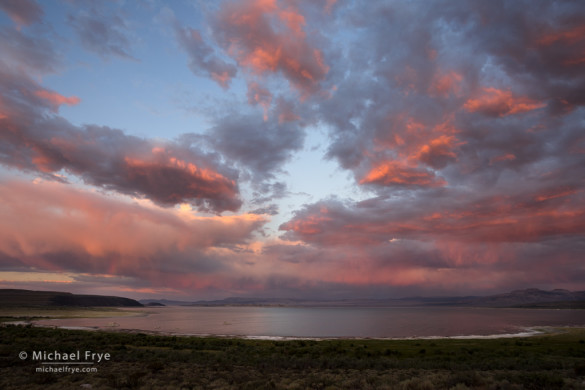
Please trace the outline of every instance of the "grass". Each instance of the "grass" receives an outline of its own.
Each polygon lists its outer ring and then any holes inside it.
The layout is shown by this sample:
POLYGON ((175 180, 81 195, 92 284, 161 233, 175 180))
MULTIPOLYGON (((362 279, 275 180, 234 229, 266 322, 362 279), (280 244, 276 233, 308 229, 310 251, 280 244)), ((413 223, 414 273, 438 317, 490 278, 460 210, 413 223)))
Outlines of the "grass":
POLYGON ((568 329, 558 333, 527 338, 493 339, 375 340, 298 340, 282 341, 164 336, 135 333, 79 331, 8 325, 0 329, 0 389, 78 389, 82 388, 103 389, 326 389, 529 389, 585 389, 585 329, 568 329), (37 373, 38 361, 19 360, 19 351, 33 352, 37 350, 66 352, 89 351, 112 354, 111 360, 95 364, 97 373, 71 374, 37 373))

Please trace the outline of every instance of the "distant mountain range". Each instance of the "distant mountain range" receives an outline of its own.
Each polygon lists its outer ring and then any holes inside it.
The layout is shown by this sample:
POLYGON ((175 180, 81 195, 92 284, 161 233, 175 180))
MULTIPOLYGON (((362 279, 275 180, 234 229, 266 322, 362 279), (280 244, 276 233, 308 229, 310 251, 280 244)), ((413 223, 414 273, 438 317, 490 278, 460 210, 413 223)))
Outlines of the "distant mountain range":
POLYGON ((79 295, 66 292, 44 291, 38 291, 14 289, 0 289, 0 307, 139 307, 143 306, 140 302, 128 298, 112 296, 90 295, 79 295))
POLYGON ((553 308, 580 308, 585 309, 585 291, 579 291, 575 292, 559 289, 548 291, 537 289, 518 290, 501 294, 486 296, 441 297, 412 297, 396 299, 358 299, 324 300, 266 298, 252 298, 234 297, 218 300, 186 302, 188 301, 147 299, 139 301, 123 297, 94 295, 81 295, 64 292, 20 290, 16 289, 0 289, 0 307, 34 307, 49 306, 56 307, 60 306, 79 307, 118 307, 167 306, 253 306, 298 307, 389 307, 440 306, 495 307, 553 308))
POLYGON ((333 300, 286 299, 274 298, 248 298, 234 297, 218 300, 188 302, 184 301, 162 300, 147 299, 139 301, 144 304, 159 303, 169 306, 264 306, 331 307, 354 307, 358 306, 375 307, 437 306, 499 307, 554 308, 585 308, 585 291, 574 292, 560 289, 549 291, 537 289, 524 289, 501 294, 486 296, 440 297, 412 297, 397 299, 355 299, 333 300))

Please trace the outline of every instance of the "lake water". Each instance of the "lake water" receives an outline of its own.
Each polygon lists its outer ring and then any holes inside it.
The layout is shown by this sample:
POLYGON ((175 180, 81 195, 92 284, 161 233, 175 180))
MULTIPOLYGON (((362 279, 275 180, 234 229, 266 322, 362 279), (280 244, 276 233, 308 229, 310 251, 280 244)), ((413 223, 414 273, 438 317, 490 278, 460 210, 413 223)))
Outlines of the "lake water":
POLYGON ((539 327, 576 326, 585 326, 585 310, 512 309, 470 308, 444 307, 384 308, 337 307, 333 308, 260 307, 171 307, 128 309, 137 312, 138 316, 130 317, 58 319, 37 321, 41 325, 106 329, 128 329, 185 335, 216 335, 239 336, 254 338, 384 338, 437 337, 480 336, 528 333, 539 327))

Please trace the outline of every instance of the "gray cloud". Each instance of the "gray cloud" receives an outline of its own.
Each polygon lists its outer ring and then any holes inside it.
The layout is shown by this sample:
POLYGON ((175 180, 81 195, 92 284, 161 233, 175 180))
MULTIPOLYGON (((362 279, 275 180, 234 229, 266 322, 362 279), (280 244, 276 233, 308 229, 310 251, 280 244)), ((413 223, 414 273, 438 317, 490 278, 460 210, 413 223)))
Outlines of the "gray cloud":
POLYGON ((91 6, 87 12, 85 10, 74 13, 68 15, 68 22, 76 32, 82 44, 86 50, 93 52, 104 58, 108 58, 112 56, 135 60, 131 53, 131 43, 128 33, 128 28, 126 20, 121 16, 112 12, 105 14, 101 11, 91 6))
POLYGON ((276 174, 285 162, 292 158, 293 152, 302 149, 305 134, 304 129, 296 122, 280 123, 273 118, 267 121, 263 120, 261 116, 234 113, 233 115, 226 116, 218 119, 215 125, 209 132, 209 141, 223 156, 233 160, 239 165, 250 172, 255 181, 261 181, 267 179, 274 179, 276 174))
POLYGON ((38 73, 42 74, 53 73, 63 65, 60 56, 56 53, 52 42, 48 39, 41 37, 30 35, 22 31, 15 30, 10 28, 0 28, 0 50, 3 54, 1 61, 6 66, 26 70, 32 73, 38 73))
POLYGON ((198 30, 190 28, 182 28, 175 20, 174 28, 177 39, 181 47, 189 55, 189 69, 196 75, 203 75, 211 78, 225 89, 229 88, 230 81, 236 76, 237 70, 236 66, 220 59, 214 52, 213 48, 204 42, 198 30))
POLYGON ((0 0, 0 9, 10 16, 11 19, 16 23, 20 25, 30 25, 36 22, 40 22, 44 14, 42 9, 35 0, 0 0))

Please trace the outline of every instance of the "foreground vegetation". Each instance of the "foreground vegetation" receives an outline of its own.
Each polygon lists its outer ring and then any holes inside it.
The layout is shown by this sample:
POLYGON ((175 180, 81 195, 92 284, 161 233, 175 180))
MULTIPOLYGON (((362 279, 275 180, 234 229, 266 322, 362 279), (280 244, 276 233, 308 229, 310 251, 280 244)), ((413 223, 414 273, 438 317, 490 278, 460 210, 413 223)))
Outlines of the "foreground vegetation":
POLYGON ((162 336, 98 331, 93 332, 8 325, 0 329, 0 389, 107 389, 261 389, 274 388, 297 389, 496 389, 585 389, 585 330, 572 329, 559 333, 528 338, 463 340, 453 339, 419 340, 300 340, 282 341, 162 336), (89 351, 111 354, 111 361, 96 363, 97 373, 62 374, 34 372, 40 363, 31 359, 21 360, 18 355, 22 351, 30 352, 39 350, 64 352, 89 351))

